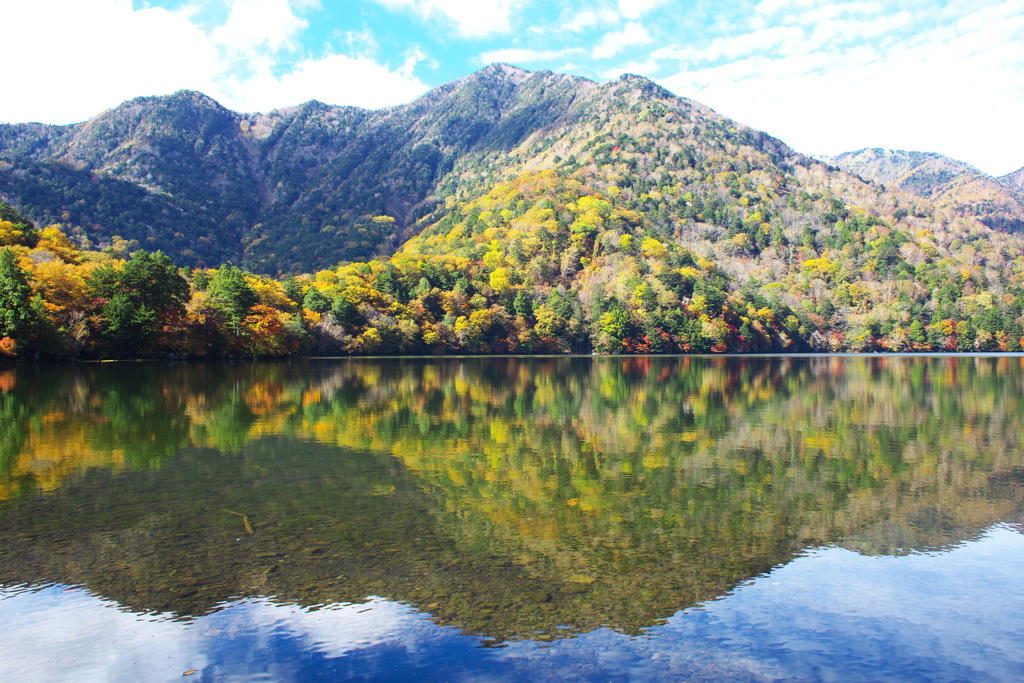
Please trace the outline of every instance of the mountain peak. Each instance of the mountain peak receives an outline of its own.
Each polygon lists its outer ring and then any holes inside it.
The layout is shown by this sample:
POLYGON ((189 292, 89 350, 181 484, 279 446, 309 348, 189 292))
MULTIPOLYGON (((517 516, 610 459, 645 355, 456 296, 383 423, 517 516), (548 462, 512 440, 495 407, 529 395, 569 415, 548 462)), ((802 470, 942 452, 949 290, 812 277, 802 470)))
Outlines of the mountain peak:
POLYGON ((124 109, 146 108, 151 109, 171 107, 189 106, 205 109, 228 110, 215 99, 199 91, 186 89, 182 89, 169 94, 136 97, 108 110, 103 114, 124 109))
POLYGON ((644 76, 632 73, 624 73, 617 78, 615 82, 633 87, 646 96, 650 97, 669 98, 674 98, 678 96, 650 79, 644 76))
POLYGON ((917 169, 927 166, 930 172, 935 173, 940 171, 945 177, 966 173, 985 175, 980 170, 965 162, 934 152, 928 152, 888 149, 873 147, 843 153, 828 160, 845 170, 852 171, 863 177, 887 184, 900 180, 917 169))
POLYGON ((496 76, 502 76, 521 80, 532 73, 526 69, 502 62, 495 62, 489 64, 476 72, 476 74, 480 74, 496 76))

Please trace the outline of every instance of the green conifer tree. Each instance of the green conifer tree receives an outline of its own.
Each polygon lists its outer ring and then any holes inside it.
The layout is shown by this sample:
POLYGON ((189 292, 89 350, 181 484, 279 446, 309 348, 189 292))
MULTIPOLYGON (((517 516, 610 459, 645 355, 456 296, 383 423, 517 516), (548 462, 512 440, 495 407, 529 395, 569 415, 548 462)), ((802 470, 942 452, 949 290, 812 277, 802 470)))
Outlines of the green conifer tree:
POLYGON ((211 279, 208 289, 208 293, 212 302, 227 315, 236 329, 249 311, 259 300, 255 291, 246 280, 241 270, 235 266, 222 265, 211 279))
POLYGON ((928 342, 926 330, 924 326, 919 319, 914 319, 910 325, 908 335, 911 341, 918 345, 924 346, 928 342))
POLYGON ((513 307, 516 314, 525 318, 530 318, 533 314, 533 304, 532 299, 525 294, 522 290, 519 290, 516 295, 513 303, 513 307))
POLYGON ((33 308, 30 304, 32 296, 27 274, 20 267, 13 252, 8 248, 0 249, 0 337, 9 337, 20 342, 31 327, 33 308))
POLYGON ((311 286, 306 293, 303 302, 303 307, 321 314, 327 312, 331 307, 331 300, 324 295, 315 287, 311 286))

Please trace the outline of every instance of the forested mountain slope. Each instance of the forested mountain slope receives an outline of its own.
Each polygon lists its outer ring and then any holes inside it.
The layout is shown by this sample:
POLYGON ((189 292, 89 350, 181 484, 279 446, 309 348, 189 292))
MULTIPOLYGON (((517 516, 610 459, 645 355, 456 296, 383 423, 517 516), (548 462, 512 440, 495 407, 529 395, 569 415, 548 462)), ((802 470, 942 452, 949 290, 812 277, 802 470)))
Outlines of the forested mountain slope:
POLYGON ((1013 187, 1024 191, 1024 166, 1016 171, 999 178, 1000 181, 1013 187))
POLYGON ((953 209, 960 215, 974 217, 996 230, 1017 231, 1024 229, 1024 184, 1013 181, 1014 174, 996 179, 965 163, 937 153, 915 152, 869 148, 824 159, 847 171, 858 175, 863 179, 883 184, 887 189, 907 192, 933 201, 940 207, 953 209))
POLYGON ((374 111, 312 103, 253 116, 230 112, 203 94, 183 91, 170 96, 137 98, 84 123, 67 126, 0 124, 0 196, 37 222, 62 222, 71 233, 106 247, 117 234, 136 248, 163 249, 183 265, 211 266, 226 261, 241 262, 263 272, 299 272, 349 259, 364 259, 393 252, 441 179, 493 161, 533 132, 566 115, 570 103, 597 85, 581 79, 496 65, 439 88, 407 105, 374 111))
MULTIPOLYGON (((783 194, 804 187, 791 170, 815 163, 771 137, 727 119, 694 102, 675 96, 641 77, 629 76, 604 84, 547 72, 531 73, 504 65, 493 65, 462 79, 442 86, 407 105, 374 111, 312 103, 255 116, 230 112, 202 94, 190 92, 132 100, 85 123, 70 126, 0 125, 0 196, 39 223, 61 222, 69 232, 98 246, 109 246, 117 234, 132 248, 162 249, 183 265, 210 266, 230 260, 265 273, 310 271, 344 261, 391 254, 452 196, 477 197, 497 181, 542 167, 569 174, 623 160, 622 174, 637 193, 668 175, 762 172, 783 194)), ((660 223, 693 221, 667 205, 655 217, 660 223)), ((725 223, 717 206, 716 223, 725 223)))
POLYGON ((494 65, 399 107, 370 111, 312 103, 259 115, 236 115, 196 92, 134 100, 81 125, 64 127, 25 124, 0 127, 0 192, 39 227, 12 210, 0 214, 0 277, 17 283, 1 303, 0 342, 9 337, 8 355, 272 355, 288 353, 460 353, 953 350, 1016 351, 1024 344, 1024 236, 1013 231, 1011 205, 957 203, 965 187, 1009 187, 941 156, 866 151, 853 173, 799 154, 778 140, 632 75, 606 83, 494 65), (76 249, 53 224, 107 252, 76 249), (268 278, 230 268, 207 268, 232 261, 268 278), (174 300, 157 302, 154 295, 174 289, 174 300))

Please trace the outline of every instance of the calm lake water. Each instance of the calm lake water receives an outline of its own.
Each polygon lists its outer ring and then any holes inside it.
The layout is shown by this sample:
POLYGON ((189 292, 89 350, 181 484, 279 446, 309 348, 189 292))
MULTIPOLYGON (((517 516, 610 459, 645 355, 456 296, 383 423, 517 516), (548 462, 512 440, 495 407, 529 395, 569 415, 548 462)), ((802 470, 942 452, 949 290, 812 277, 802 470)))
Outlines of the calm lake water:
POLYGON ((458 681, 1024 681, 1024 357, 592 358, 363 359, 231 364, 108 364, 0 369, 0 681, 305 681, 309 680, 458 681))

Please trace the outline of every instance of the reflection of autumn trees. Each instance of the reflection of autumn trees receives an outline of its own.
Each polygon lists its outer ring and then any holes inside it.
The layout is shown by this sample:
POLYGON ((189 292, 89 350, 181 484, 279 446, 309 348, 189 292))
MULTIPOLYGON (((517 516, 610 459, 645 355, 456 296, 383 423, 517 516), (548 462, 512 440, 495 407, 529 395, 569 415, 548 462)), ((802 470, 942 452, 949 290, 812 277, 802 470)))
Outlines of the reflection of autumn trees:
MULTIPOLYGON (((583 537, 598 548, 643 545, 653 539, 666 546, 770 543, 789 535, 805 544, 836 540, 870 522, 911 512, 922 505, 947 507, 960 526, 974 527, 1006 515, 1016 503, 984 499, 989 477, 1020 465, 1017 451, 1020 369, 1017 359, 946 361, 894 359, 868 361, 636 359, 550 363, 546 369, 510 361, 484 385, 467 366, 448 367, 449 375, 426 377, 404 398, 401 388, 372 402, 382 410, 331 422, 338 443, 368 443, 387 434, 392 450, 444 500, 452 522, 464 533, 514 540, 542 555, 555 539, 573 546, 583 537)), ((375 392, 394 385, 377 380, 375 392)), ((588 563, 582 555, 571 562, 588 563)))
MULTIPOLYGON (((460 359, 185 365, 95 365, 70 368, 14 368, 0 372, 0 490, 4 528, 18 544, 40 532, 48 548, 62 548, 66 538, 100 538, 75 542, 73 554, 136 573, 136 585, 110 577, 74 578, 150 608, 166 599, 182 614, 209 609, 228 589, 221 574, 244 588, 259 585, 308 604, 380 594, 425 605, 441 620, 502 637, 521 637, 571 623, 584 630, 608 623, 632 632, 689 605, 721 595, 742 580, 819 543, 839 542, 865 553, 948 545, 1020 510, 1022 361, 1018 358, 620 358, 460 359), (27 494, 64 488, 53 504, 86 515, 69 536, 48 527, 45 499, 27 494), (259 554, 206 545, 204 539, 237 540, 240 522, 222 509, 252 514, 259 554), (210 586, 196 595, 166 577, 170 567, 183 567, 180 552, 198 554, 206 563, 190 571, 210 586), (131 549, 148 538, 156 550, 138 568, 131 549), (319 552, 338 567, 318 570, 319 552), (118 501, 110 513, 102 506, 106 496, 118 501), (102 470, 122 472, 107 485, 102 470)), ((61 554, 39 556, 56 577, 71 572, 61 554)), ((22 576, 14 549, 1 564, 8 576, 22 576)))
POLYGON ((18 368, 4 371, 0 399, 5 496, 28 481, 49 491, 80 470, 95 466, 142 467, 158 464, 186 444, 232 450, 257 437, 283 435, 335 445, 391 453, 413 471, 468 537, 514 539, 524 551, 541 551, 554 538, 587 538, 601 547, 634 544, 653 533, 679 542, 768 540, 783 528, 804 542, 830 542, 874 520, 890 518, 919 505, 944 506, 964 526, 972 527, 1008 514, 1009 504, 980 497, 990 477, 1019 467, 1022 364, 1018 358, 924 359, 731 359, 638 357, 611 359, 531 359, 364 361, 326 364, 137 366, 130 374, 112 367, 48 370, 18 368))

